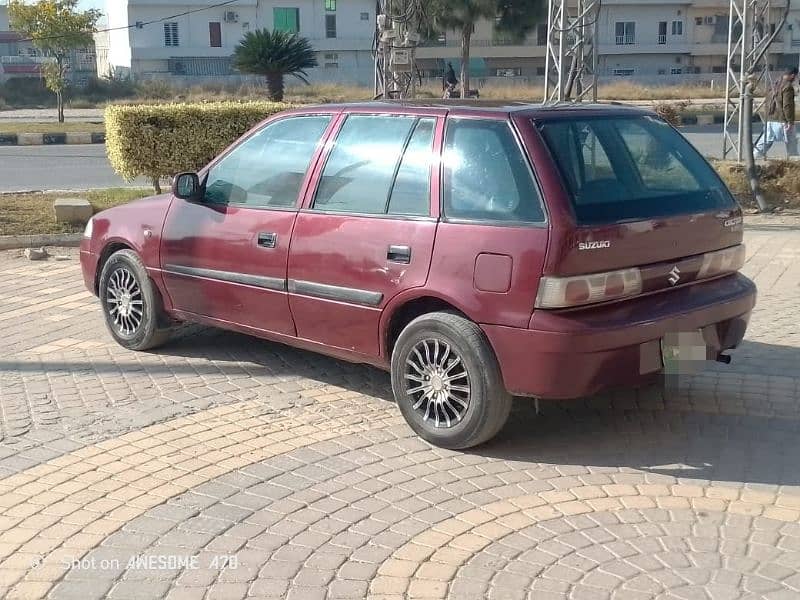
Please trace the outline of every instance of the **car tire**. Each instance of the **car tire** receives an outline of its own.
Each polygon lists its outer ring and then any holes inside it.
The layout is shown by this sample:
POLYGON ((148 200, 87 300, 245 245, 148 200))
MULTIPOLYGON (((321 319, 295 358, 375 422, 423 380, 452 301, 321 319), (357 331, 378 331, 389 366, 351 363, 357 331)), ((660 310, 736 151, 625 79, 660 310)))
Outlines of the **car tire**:
POLYGON ((99 283, 99 295, 106 324, 112 336, 119 345, 131 350, 142 351, 154 348, 163 344, 169 339, 171 331, 166 324, 160 295, 147 273, 146 269, 139 256, 133 250, 120 250, 111 255, 103 267, 99 283))
POLYGON ((476 324, 457 314, 449 312, 436 312, 421 316, 409 323, 399 336, 393 350, 391 364, 391 377, 394 396, 405 419, 416 433, 431 444, 448 449, 464 449, 484 443, 496 435, 508 420, 513 398, 505 389, 498 362, 483 332, 476 324))

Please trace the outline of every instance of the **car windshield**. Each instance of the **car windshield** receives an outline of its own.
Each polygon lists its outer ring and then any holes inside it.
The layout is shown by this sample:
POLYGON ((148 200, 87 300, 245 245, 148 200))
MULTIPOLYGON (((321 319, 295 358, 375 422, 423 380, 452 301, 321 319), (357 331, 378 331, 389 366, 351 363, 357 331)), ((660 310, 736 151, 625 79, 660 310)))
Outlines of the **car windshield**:
POLYGON ((682 136, 662 120, 645 115, 641 116, 558 118, 537 123, 562 175, 579 224, 593 224, 645 219, 680 214, 704 212, 735 207, 735 201, 711 167, 682 136))

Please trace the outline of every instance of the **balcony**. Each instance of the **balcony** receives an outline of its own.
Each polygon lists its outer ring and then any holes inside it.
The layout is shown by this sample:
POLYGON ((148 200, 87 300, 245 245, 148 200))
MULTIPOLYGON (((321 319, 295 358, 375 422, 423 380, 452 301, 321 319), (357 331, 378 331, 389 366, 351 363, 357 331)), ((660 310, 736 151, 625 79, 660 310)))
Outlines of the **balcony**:
POLYGON ((615 38, 615 45, 631 45, 635 44, 635 35, 616 35, 615 38))
POLYGON ((7 75, 39 75, 41 72, 41 66, 53 59, 46 57, 14 56, 0 56, 0 70, 7 75))
POLYGON ((667 44, 666 43, 666 34, 659 34, 658 37, 657 43, 661 45, 667 44))

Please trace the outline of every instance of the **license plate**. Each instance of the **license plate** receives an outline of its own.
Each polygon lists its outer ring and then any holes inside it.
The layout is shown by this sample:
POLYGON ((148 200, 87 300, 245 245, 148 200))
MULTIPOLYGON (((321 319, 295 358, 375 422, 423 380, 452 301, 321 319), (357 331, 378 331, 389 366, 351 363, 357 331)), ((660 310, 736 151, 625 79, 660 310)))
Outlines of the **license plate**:
POLYGON ((708 347, 701 330, 694 331, 673 333, 665 335, 661 340, 661 351, 664 370, 665 374, 686 374, 695 372, 701 368, 708 359, 708 347))

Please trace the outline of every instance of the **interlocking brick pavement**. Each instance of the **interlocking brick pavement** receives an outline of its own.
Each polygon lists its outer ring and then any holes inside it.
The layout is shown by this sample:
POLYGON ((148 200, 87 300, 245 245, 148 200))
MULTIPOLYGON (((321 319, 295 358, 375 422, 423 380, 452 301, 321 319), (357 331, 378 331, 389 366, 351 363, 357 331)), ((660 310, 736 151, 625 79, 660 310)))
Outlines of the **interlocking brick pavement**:
POLYGON ((759 302, 746 341, 730 365, 714 365, 699 376, 682 377, 676 389, 625 390, 573 402, 545 403, 537 416, 530 401, 518 400, 510 423, 495 442, 465 453, 432 448, 411 434, 392 401, 387 374, 215 329, 187 328, 174 342, 154 353, 135 354, 115 346, 104 329, 96 300, 82 289, 75 250, 65 262, 30 263, 7 251, 0 259, 0 598, 418 598, 646 599, 800 598, 800 302, 800 230, 759 224, 747 232, 747 272, 759 284, 759 302))

